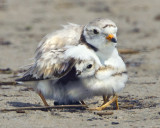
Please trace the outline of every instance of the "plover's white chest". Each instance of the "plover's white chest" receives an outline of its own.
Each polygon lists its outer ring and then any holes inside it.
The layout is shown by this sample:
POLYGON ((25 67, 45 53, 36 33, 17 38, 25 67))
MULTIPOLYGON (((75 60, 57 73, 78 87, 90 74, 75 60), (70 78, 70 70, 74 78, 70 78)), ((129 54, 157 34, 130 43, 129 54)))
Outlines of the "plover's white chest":
POLYGON ((106 46, 101 46, 100 49, 102 49, 96 52, 96 53, 100 60, 103 66, 104 64, 105 66, 105 61, 109 60, 107 59, 111 57, 112 57, 113 51, 115 50, 115 46, 112 44, 108 44, 107 48, 106 46))

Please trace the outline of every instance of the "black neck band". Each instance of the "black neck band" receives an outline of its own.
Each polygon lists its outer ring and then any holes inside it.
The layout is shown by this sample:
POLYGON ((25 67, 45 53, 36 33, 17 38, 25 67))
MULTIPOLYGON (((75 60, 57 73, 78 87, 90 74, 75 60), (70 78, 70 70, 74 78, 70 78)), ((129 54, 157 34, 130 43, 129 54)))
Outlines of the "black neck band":
POLYGON ((98 50, 99 49, 95 47, 87 42, 84 35, 83 34, 84 29, 81 34, 80 41, 80 43, 84 43, 85 44, 90 48, 94 50, 96 53, 98 50))

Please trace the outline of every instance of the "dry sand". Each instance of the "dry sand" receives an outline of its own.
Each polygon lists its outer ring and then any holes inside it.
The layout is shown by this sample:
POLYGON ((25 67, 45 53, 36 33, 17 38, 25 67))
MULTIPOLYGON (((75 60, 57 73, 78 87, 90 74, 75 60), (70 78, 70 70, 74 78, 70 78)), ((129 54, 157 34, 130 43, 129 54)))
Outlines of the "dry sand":
MULTIPOLYGON (((79 24, 84 24, 93 19, 99 17, 106 17, 115 21, 119 28, 118 35, 118 48, 139 50, 141 53, 135 54, 122 55, 127 65, 129 75, 129 79, 125 89, 119 93, 120 110, 113 110, 112 107, 102 112, 110 111, 114 113, 111 115, 100 116, 92 112, 85 110, 56 110, 45 112, 47 111, 25 111, 24 113, 10 112, 0 112, 0 127, 5 128, 26 128, 31 127, 35 128, 39 127, 50 128, 54 127, 59 128, 63 127, 70 128, 98 127, 102 128, 107 127, 115 127, 122 128, 129 127, 137 128, 141 127, 150 128, 160 128, 160 52, 160 1, 158 0, 131 0, 106 0, 108 1, 102 0, 97 1, 95 0, 69 0, 33 0, 0 0, 0 69, 9 68, 16 72, 21 67, 30 63, 29 59, 34 56, 34 52, 38 44, 42 37, 55 30, 61 28, 60 24, 66 24, 67 22, 71 22, 79 24), (127 105, 134 105, 129 107, 124 107, 127 105)), ((23 86, 4 85, 0 85, 0 109, 7 108, 13 108, 37 106, 43 106, 42 102, 38 96, 34 91, 30 90, 23 86)), ((15 78, 12 72, 7 74, 0 72, 0 81, 13 81, 15 78)), ((92 107, 100 105, 102 98, 97 96, 96 98, 85 101, 92 107)), ((54 101, 47 101, 52 105, 54 101)))

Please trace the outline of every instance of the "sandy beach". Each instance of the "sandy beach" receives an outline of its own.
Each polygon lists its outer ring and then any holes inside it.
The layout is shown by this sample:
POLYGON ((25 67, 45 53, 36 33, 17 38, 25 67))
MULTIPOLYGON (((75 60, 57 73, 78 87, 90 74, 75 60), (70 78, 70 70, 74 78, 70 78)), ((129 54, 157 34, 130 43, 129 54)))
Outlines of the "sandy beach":
MULTIPOLYGON (((107 128, 131 128, 160 128, 160 46, 160 0, 133 0, 123 0, 119 1, 113 0, 98 0, 100 1, 92 0, 67 0, 22 0, 0 0, 0 110, 14 108, 44 106, 39 96, 30 88, 12 83, 6 83, 8 82, 12 82, 17 78, 17 74, 23 73, 24 66, 30 64, 39 41, 47 34, 61 28, 61 26, 70 22, 78 24, 85 24, 94 19, 100 17, 105 17, 114 21, 118 27, 118 49, 130 49, 139 52, 132 54, 121 54, 127 66, 129 78, 125 88, 119 93, 119 100, 120 110, 114 110, 112 106, 102 112, 108 112, 108 115, 98 115, 96 111, 92 111, 76 109, 54 109, 51 111, 32 110, 5 112, 0 112, 0 127, 3 128, 60 128, 86 128, 107 128)), ((102 97, 96 97, 85 101, 90 107, 99 106, 102 102, 102 97)), ((53 105, 53 101, 47 100, 50 105, 53 105)))

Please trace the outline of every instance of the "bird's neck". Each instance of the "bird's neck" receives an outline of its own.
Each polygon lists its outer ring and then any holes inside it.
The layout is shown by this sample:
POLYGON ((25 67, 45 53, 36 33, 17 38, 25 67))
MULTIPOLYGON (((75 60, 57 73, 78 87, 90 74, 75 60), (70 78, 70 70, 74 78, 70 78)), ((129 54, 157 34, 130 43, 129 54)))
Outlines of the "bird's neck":
POLYGON ((84 30, 83 30, 81 35, 80 38, 80 42, 78 43, 84 44, 90 48, 94 51, 95 51, 95 52, 99 50, 95 47, 96 46, 89 44, 91 43, 88 43, 83 33, 84 30))
POLYGON ((97 48, 99 49, 96 53, 97 55, 100 59, 101 63, 104 64, 104 62, 112 56, 114 49, 115 51, 115 46, 111 45, 113 44, 108 44, 108 45, 97 48))
POLYGON ((109 58, 110 58, 110 57, 112 54, 115 48, 115 45, 112 43, 111 42, 107 44, 105 43, 101 43, 101 44, 97 41, 90 43, 88 42, 90 41, 87 41, 83 33, 83 30, 80 38, 80 43, 84 44, 94 51, 95 51, 100 60, 103 65, 105 61, 109 58))

